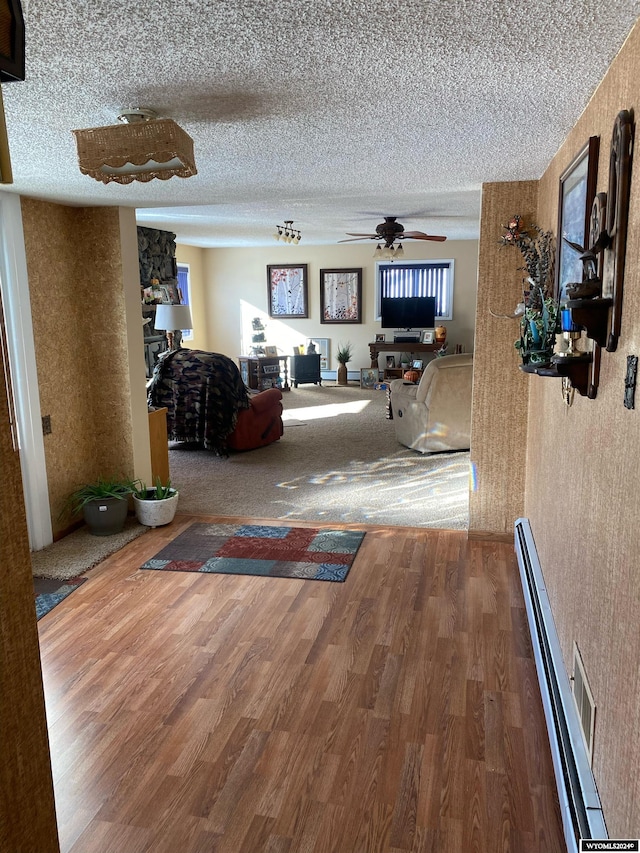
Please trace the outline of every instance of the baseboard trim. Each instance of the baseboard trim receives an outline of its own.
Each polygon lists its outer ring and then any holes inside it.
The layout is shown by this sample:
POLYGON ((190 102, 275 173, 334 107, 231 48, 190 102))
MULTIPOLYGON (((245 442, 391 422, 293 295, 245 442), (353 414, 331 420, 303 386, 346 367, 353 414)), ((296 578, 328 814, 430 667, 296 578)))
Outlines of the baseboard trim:
POLYGON ((555 774, 567 849, 571 853, 578 853, 579 839, 607 839, 608 835, 600 801, 581 731, 580 724, 553 617, 529 521, 524 517, 515 521, 515 546, 532 643, 555 774))

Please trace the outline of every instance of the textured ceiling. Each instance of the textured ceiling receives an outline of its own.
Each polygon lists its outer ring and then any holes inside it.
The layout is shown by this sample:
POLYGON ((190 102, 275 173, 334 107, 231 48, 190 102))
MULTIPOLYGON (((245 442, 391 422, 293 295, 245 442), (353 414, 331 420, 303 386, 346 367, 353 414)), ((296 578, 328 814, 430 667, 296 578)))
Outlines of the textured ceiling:
POLYGON ((206 0, 91 0, 23 0, 27 43, 26 80, 2 86, 14 177, 13 192, 73 204, 136 206, 139 224, 175 231, 180 242, 204 246, 270 245, 275 224, 289 218, 302 232, 302 244, 334 243, 350 231, 369 233, 384 215, 398 215, 408 230, 421 230, 455 239, 476 238, 482 182, 539 178, 573 125, 640 14, 640 0, 533 1, 509 4, 501 0, 403 0, 298 0, 294 3, 265 0, 225 3, 206 0), (107 187, 79 172, 72 130, 116 123, 117 113, 129 106, 145 106, 177 121, 194 139, 198 176, 107 187))

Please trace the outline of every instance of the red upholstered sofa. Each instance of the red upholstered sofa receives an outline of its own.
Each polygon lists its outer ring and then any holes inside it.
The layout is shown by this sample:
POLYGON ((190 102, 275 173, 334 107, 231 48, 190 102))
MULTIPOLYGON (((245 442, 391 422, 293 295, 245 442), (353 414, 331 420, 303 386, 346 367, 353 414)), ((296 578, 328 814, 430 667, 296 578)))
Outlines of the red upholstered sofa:
POLYGON ((229 448, 238 451, 248 450, 269 444, 279 439, 283 433, 282 410, 282 392, 276 388, 271 388, 249 397, 250 408, 240 410, 234 431, 228 436, 227 443, 229 448))
POLYGON ((155 408, 167 407, 167 431, 170 440, 214 451, 222 456, 230 450, 250 450, 278 440, 283 435, 282 412, 282 392, 275 387, 251 396, 242 381, 238 367, 229 357, 221 354, 180 348, 176 351, 163 353, 158 360, 148 387, 148 404, 155 408))

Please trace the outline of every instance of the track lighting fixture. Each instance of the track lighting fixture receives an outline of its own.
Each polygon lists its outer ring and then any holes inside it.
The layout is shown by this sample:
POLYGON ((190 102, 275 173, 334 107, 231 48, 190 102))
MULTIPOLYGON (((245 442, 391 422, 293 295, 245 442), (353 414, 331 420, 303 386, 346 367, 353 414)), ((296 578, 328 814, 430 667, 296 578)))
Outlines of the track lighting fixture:
POLYGON ((292 220, 285 220, 283 225, 277 225, 273 236, 277 240, 283 239, 283 242, 298 244, 301 238, 301 231, 292 228, 293 222, 292 220))

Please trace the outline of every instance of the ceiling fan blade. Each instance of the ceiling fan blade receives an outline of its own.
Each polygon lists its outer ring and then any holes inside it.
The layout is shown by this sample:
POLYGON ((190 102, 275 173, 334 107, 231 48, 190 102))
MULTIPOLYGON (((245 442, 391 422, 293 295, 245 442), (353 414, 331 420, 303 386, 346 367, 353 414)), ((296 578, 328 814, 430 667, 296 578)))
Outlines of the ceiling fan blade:
POLYGON ((362 235, 364 236, 356 237, 352 237, 337 241, 338 243, 345 242, 349 242, 366 239, 371 239, 373 238, 369 235, 362 235))
POLYGON ((356 233, 351 232, 347 232, 347 236, 355 237, 368 238, 374 238, 379 235, 377 235, 356 233))
POLYGON ((428 235, 421 232, 404 232, 403 237, 407 237, 411 239, 417 239, 435 241, 439 241, 441 242, 447 240, 446 236, 428 235))

